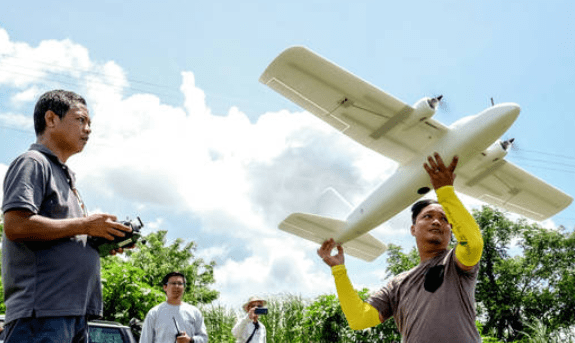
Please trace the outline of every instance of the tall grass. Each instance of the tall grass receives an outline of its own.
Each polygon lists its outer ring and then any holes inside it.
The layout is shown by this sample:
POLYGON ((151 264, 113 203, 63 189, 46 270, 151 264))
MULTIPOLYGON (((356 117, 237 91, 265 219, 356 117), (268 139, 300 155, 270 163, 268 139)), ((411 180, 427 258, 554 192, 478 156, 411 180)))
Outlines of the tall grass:
POLYGON ((232 329, 235 323, 236 318, 235 314, 232 310, 222 306, 223 305, 203 305, 201 308, 209 338, 209 342, 220 343, 234 343, 235 339, 231 332, 232 329))
POLYGON ((528 324, 529 329, 530 332, 524 334, 527 336, 526 341, 530 343, 560 343, 575 342, 575 334, 573 330, 565 329, 561 329, 556 331, 552 331, 539 319, 535 319, 532 323, 528 324))
POLYGON ((304 326, 304 317, 306 308, 309 303, 299 296, 289 295, 284 295, 276 298, 269 299, 267 306, 270 309, 267 316, 261 316, 260 321, 266 326, 268 341, 270 343, 293 343, 308 342, 307 338, 308 336, 304 326))
MULTIPOLYGON (((306 343, 310 342, 304 324, 304 318, 306 307, 310 304, 308 301, 299 296, 289 295, 279 295, 267 300, 267 306, 269 309, 268 315, 263 315, 259 317, 260 322, 266 327, 267 337, 267 343, 306 343)), ((237 316, 241 316, 245 315, 243 310, 239 310, 237 314, 232 310, 219 305, 209 305, 201 307, 209 337, 209 342, 220 343, 234 343, 235 339, 231 332, 232 329, 238 319, 237 316)))
MULTIPOLYGON (((400 338, 388 327, 394 323, 390 321, 371 330, 355 331, 351 330, 340 312, 339 303, 335 296, 321 296, 312 301, 293 295, 280 295, 267 299, 268 315, 260 317, 260 321, 265 325, 267 333, 267 343, 342 343, 381 342, 399 342, 400 338)), ((221 305, 205 305, 200 308, 204 315, 210 343, 236 343, 231 331, 237 319, 236 312, 221 305)), ((564 343, 575 342, 575 332, 573 328, 551 332, 542 322, 537 320, 528 325, 529 329, 521 343, 559 342, 564 343)), ((484 342, 502 342, 494 338, 484 337, 484 342)), ((238 309, 237 315, 244 316, 243 310, 238 309)))

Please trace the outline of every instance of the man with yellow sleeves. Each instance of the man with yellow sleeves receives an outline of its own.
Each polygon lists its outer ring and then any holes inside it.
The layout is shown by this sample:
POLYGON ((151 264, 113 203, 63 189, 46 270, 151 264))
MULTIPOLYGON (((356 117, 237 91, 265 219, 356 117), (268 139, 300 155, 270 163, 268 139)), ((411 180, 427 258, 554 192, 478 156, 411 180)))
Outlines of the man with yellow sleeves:
POLYGON ((332 239, 325 241, 318 250, 318 254, 331 268, 342 309, 351 328, 357 330, 368 328, 393 317, 405 343, 420 342, 437 342, 452 343, 480 342, 481 338, 475 325, 475 299, 474 295, 480 260, 483 248, 483 240, 478 225, 456 196, 453 189, 454 171, 458 161, 456 156, 447 168, 438 153, 433 156, 423 166, 430 176, 431 182, 437 194, 438 202, 428 199, 419 201, 412 206, 412 219, 411 234, 415 237, 420 259, 419 265, 412 269, 396 276, 386 285, 364 302, 358 296, 350 282, 344 264, 343 248, 332 239), (454 249, 448 250, 452 232, 459 243, 454 249), (331 256, 331 250, 337 246, 338 254, 331 256))

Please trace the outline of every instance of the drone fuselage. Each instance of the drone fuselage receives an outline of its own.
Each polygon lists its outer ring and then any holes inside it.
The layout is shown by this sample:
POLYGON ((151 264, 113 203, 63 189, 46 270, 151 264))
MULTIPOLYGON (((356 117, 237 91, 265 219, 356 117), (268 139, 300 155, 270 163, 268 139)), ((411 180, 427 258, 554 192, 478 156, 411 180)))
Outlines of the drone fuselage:
POLYGON ((350 213, 346 220, 347 224, 342 234, 334 239, 339 243, 345 243, 366 233, 391 218, 416 201, 431 189, 430 178, 423 166, 429 156, 436 152, 440 154, 444 162, 448 165, 455 155, 459 157, 458 169, 463 168, 471 160, 494 144, 499 144, 498 140, 508 129, 518 117, 520 110, 518 105, 511 103, 506 103, 491 107, 476 115, 463 118, 449 127, 449 131, 423 154, 400 166, 396 172, 381 185, 365 200, 350 213))

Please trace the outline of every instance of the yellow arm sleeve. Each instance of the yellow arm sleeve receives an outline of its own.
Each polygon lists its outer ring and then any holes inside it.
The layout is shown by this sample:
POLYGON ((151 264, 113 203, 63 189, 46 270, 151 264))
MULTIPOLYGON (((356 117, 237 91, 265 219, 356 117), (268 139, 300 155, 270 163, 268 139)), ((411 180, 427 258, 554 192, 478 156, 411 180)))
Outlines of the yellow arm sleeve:
POLYGON ((359 330, 375 326, 380 323, 379 312, 371 305, 362 300, 354 289, 347 275, 346 269, 344 265, 337 265, 332 267, 332 273, 334 277, 339 300, 343 311, 351 329, 355 330, 359 330))
POLYGON ((472 216, 463 205, 456 195, 452 186, 444 186, 436 190, 438 201, 442 206, 449 222, 452 226, 452 230, 458 242, 455 252, 457 259, 463 264, 467 266, 473 266, 477 264, 481 258, 483 247, 483 241, 479 227, 472 216))

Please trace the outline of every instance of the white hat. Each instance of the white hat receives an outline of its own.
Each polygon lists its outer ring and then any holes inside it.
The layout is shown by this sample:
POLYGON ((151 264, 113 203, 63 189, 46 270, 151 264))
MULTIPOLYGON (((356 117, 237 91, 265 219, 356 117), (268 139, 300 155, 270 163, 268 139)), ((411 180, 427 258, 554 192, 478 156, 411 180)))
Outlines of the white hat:
POLYGON ((259 301, 263 302, 263 306, 265 306, 267 302, 263 299, 257 296, 251 296, 246 303, 242 306, 245 311, 248 312, 248 305, 253 302, 259 301))

